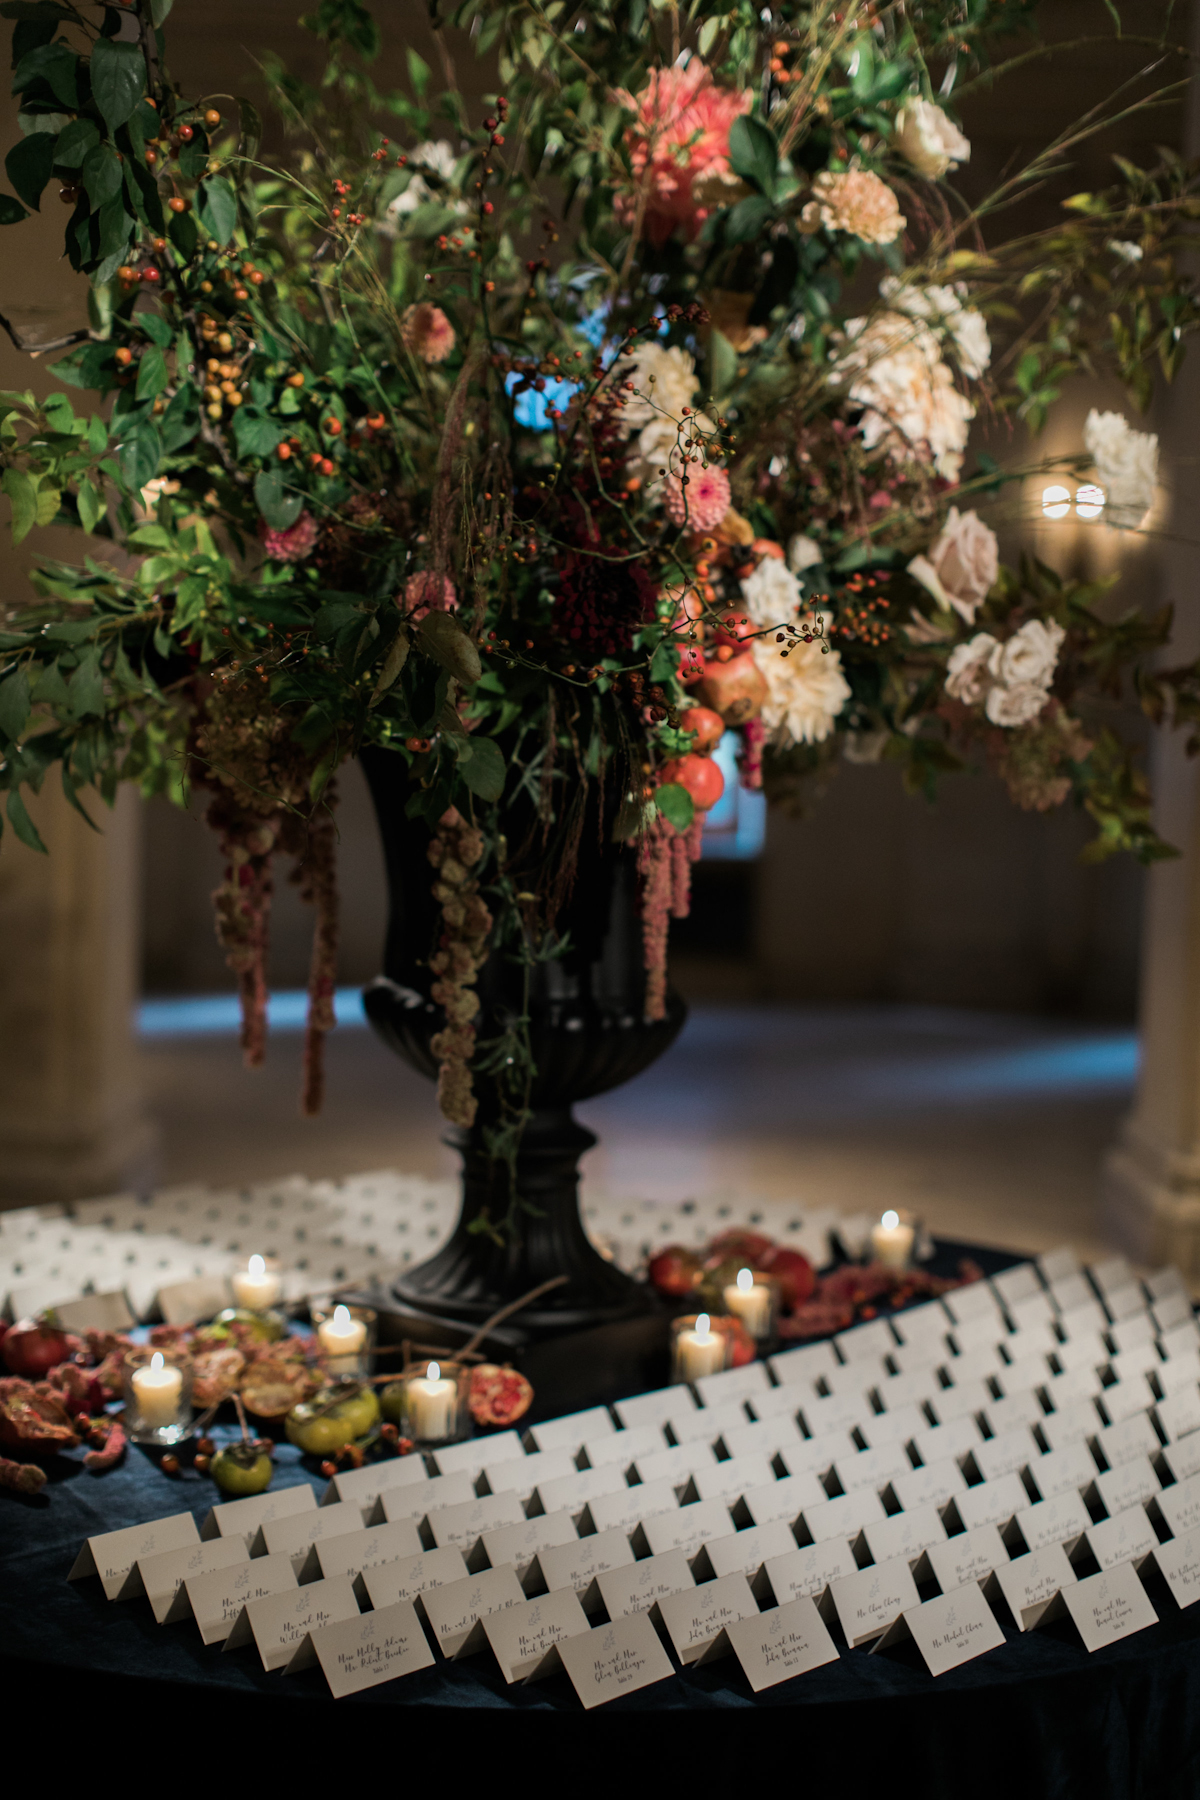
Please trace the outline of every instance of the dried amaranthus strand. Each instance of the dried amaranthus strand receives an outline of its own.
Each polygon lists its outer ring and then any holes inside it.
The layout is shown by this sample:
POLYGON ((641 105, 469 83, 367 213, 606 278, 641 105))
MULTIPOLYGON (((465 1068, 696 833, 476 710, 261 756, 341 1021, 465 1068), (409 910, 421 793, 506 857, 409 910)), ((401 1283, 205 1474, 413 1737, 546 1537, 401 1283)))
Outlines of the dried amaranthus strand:
POLYGON ((690 866, 699 859, 703 822, 698 815, 682 833, 659 814, 643 835, 639 848, 639 872, 642 883, 642 921, 644 964, 647 974, 644 1007, 645 1018, 653 1023, 666 1017, 667 953, 670 917, 685 918, 690 910, 690 866))
POLYGON ((444 930, 430 965, 436 977, 430 996, 446 1010, 446 1028, 431 1039, 431 1049, 439 1061, 438 1099, 441 1110, 450 1121, 468 1127, 474 1123, 477 1107, 470 1067, 476 1040, 474 1021, 480 1008, 474 988, 478 969, 485 959, 493 920, 470 873, 483 857, 484 841, 481 833, 451 807, 442 817, 428 850, 428 859, 439 874, 432 890, 441 907, 444 930))

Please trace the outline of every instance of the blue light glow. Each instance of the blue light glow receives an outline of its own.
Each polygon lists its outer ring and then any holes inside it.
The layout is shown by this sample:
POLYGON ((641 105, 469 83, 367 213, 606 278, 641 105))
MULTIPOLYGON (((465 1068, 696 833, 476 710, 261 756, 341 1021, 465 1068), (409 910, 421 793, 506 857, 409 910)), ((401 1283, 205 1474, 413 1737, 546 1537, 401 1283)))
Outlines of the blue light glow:
MULTIPOLYGON (((141 1038, 186 1037, 235 1034, 240 1026, 240 1011, 236 994, 213 994, 200 996, 145 1000, 135 1009, 135 1030, 141 1038)), ((300 1031, 304 1027, 307 1011, 307 995, 302 989, 274 992, 268 1001, 268 1026, 274 1032, 300 1031)), ((341 988, 335 992, 335 1015, 339 1026, 363 1026, 366 1022, 361 993, 357 988, 341 988)))

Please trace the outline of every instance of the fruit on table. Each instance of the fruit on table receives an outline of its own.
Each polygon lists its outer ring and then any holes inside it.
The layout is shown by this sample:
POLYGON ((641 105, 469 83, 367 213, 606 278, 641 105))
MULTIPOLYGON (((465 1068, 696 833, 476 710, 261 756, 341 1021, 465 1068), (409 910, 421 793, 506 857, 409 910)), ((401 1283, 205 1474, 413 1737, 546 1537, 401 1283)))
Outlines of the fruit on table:
POLYGON ((680 730, 696 733, 696 739, 693 750, 701 754, 711 752, 721 740, 726 727, 719 714, 707 707, 699 706, 686 708, 680 719, 680 730))
POLYGON ((34 1380, 42 1379, 49 1370, 66 1360, 72 1354, 68 1335, 58 1328, 37 1320, 26 1318, 13 1324, 4 1335, 0 1349, 5 1365, 12 1374, 34 1380))
POLYGON ((208 1471, 222 1492, 238 1497, 250 1496, 265 1491, 272 1479, 273 1464, 270 1456, 260 1441, 253 1441, 248 1444, 237 1444, 220 1450, 212 1457, 208 1471))
POLYGON ((679 784, 689 793, 697 810, 706 812, 715 805, 724 791, 724 777, 721 770, 711 757, 690 752, 681 757, 667 762, 662 769, 662 781, 666 784, 679 784))
POLYGON ((469 1386, 469 1407, 475 1423, 486 1426, 508 1426, 527 1412, 534 1398, 533 1386, 525 1376, 510 1367, 484 1363, 472 1368, 469 1386))
POLYGON ((395 1425, 401 1424, 404 1414, 405 1384, 399 1380, 384 1387, 379 1397, 382 1415, 384 1419, 395 1425))
POLYGON ((713 660, 706 662, 701 679, 695 689, 698 700, 718 713, 728 725, 741 725, 759 713, 767 696, 767 683, 752 655, 737 655, 727 662, 713 660))
POLYGON ((287 1418, 286 1431, 289 1441, 306 1453, 325 1457, 367 1433, 380 1418, 380 1405, 372 1388, 354 1386, 342 1397, 338 1397, 337 1390, 329 1390, 293 1407, 287 1418))
POLYGON ((228 1308, 219 1313, 213 1321, 206 1335, 215 1337, 219 1334, 216 1328, 226 1327, 235 1322, 246 1327, 249 1335, 257 1342, 275 1342, 284 1336, 286 1329, 284 1319, 273 1313, 259 1313, 243 1308, 228 1308))
POLYGON ((809 1300, 815 1290, 817 1278, 811 1263, 801 1252, 781 1246, 774 1246, 758 1258, 758 1266, 778 1284, 785 1308, 790 1311, 809 1300))
POLYGON ((673 1298, 684 1297, 693 1291, 701 1278, 702 1268, 700 1258, 692 1251, 681 1245, 668 1245, 651 1259, 648 1268, 649 1279, 658 1292, 673 1298))

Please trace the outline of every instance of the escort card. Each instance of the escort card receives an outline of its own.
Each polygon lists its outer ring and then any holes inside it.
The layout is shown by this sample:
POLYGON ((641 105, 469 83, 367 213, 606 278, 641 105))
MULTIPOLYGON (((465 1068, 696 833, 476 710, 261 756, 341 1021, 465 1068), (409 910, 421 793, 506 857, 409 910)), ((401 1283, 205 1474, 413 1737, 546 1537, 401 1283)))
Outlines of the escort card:
POLYGON ((813 1542, 820 1542, 832 1536, 851 1540, 867 1523, 882 1519, 886 1516, 884 1508, 876 1492, 867 1486, 834 1499, 804 1509, 802 1515, 803 1523, 813 1542))
POLYGON ((240 1539, 218 1539, 186 1545, 139 1558, 134 1568, 159 1625, 187 1616, 190 1610, 184 1585, 188 1577, 246 1562, 245 1546, 240 1539))
POLYGON ((1089 1653, 1134 1634, 1156 1623, 1158 1617, 1131 1563, 1122 1564, 1064 1588, 1061 1597, 1089 1653))
POLYGON ((156 1520, 89 1537, 82 1546, 68 1576, 71 1581, 95 1574, 99 1575, 107 1599, 131 1598, 144 1591, 141 1582, 133 1573, 135 1563, 141 1558, 200 1543, 200 1538, 192 1513, 180 1513, 156 1520))
POLYGON ((948 1424, 928 1428, 915 1434, 913 1442, 922 1463, 927 1464, 941 1461, 948 1457, 961 1461, 982 1439, 982 1432, 971 1416, 964 1416, 948 1424))
POLYGON ((865 1525, 863 1534, 873 1561, 878 1564, 904 1557, 912 1566, 918 1562, 923 1552, 932 1545, 946 1542, 946 1529, 936 1508, 931 1505, 908 1512, 902 1512, 880 1521, 865 1525))
POLYGON ((1093 1300, 1063 1312, 1058 1319, 1058 1326, 1065 1338, 1070 1339, 1087 1333, 1104 1332, 1109 1324, 1107 1316, 1097 1301, 1093 1300))
POLYGON ((313 1660, 312 1647, 306 1643, 309 1633, 335 1621, 358 1617, 359 1610, 350 1576, 340 1576, 309 1584, 294 1591, 282 1590, 246 1602, 224 1641, 225 1653, 236 1649, 253 1639, 265 1670, 304 1667, 313 1660))
POLYGON ((1011 1365, 1045 1356, 1057 1349, 1059 1341, 1051 1325, 1044 1319, 1015 1331, 1004 1340, 1003 1349, 1007 1362, 1011 1365))
MULTIPOLYGON (((838 1366, 836 1354, 830 1342, 824 1341, 780 1353, 768 1359, 768 1365, 777 1382, 783 1387, 815 1381, 822 1372, 838 1366)), ((759 1396, 752 1397, 751 1403, 757 1407, 759 1396)))
POLYGON ((734 1571, 695 1588, 663 1597, 659 1604, 660 1617, 680 1662, 685 1666, 711 1660, 730 1653, 731 1648, 726 1634, 729 1626, 740 1619, 757 1616, 758 1608, 744 1574, 734 1571))
POLYGON ((519 1434, 513 1429, 448 1445, 432 1453, 437 1473, 443 1475, 465 1471, 475 1480, 487 1462, 497 1464, 523 1454, 523 1447, 519 1434))
POLYGON ((757 1421, 785 1417, 794 1422, 798 1414, 802 1399, 812 1391, 808 1388, 800 1389, 793 1386, 783 1386, 757 1392, 748 1399, 747 1403, 757 1421))
POLYGON ((1058 1282, 1075 1277, 1080 1279, 1078 1257, 1070 1246, 1062 1246, 1052 1252, 1044 1253, 1035 1260, 1044 1281, 1052 1287, 1058 1282))
MULTIPOLYGON (((1007 1334, 1007 1328, 998 1316, 983 1314, 955 1325, 948 1339, 958 1358, 978 1348, 995 1348, 1007 1334)), ((953 1359, 945 1366, 950 1370, 953 1366, 953 1359)))
POLYGON ((557 1653, 577 1694, 586 1710, 671 1677, 675 1671, 648 1617, 635 1613, 559 1643, 557 1653))
POLYGON ((735 1622, 727 1627, 728 1642, 753 1690, 757 1693, 810 1670, 838 1660, 838 1650, 811 1598, 802 1597, 780 1605, 765 1614, 756 1614, 735 1622))
POLYGON ((1180 1324, 1160 1333, 1159 1344, 1164 1357, 1169 1360, 1180 1354, 1188 1354, 1197 1348, 1200 1329, 1194 1316, 1180 1324))
POLYGON ((1158 1538, 1143 1507, 1138 1505, 1090 1527, 1086 1535, 1089 1546, 1101 1570, 1106 1570, 1124 1562, 1132 1563, 1137 1568, 1158 1547, 1158 1538))
POLYGON ((1094 1285, 1106 1297, 1110 1292, 1132 1284, 1134 1280, 1130 1265, 1124 1256, 1117 1254, 1089 1266, 1088 1272, 1094 1285))
MULTIPOLYGON (((912 1342, 895 1346, 889 1353, 888 1364, 901 1374, 934 1373, 950 1354, 948 1335, 923 1337, 912 1342)), ((950 1321, 946 1320, 944 1329, 948 1333, 950 1321)), ((935 1382, 935 1387, 941 1383, 935 1382)))
POLYGON ((423 1548, 416 1523, 411 1520, 400 1520, 351 1533, 317 1541, 312 1548, 321 1578, 327 1578, 340 1574, 348 1574, 355 1579, 356 1590, 362 1598, 366 1591, 357 1580, 364 1572, 383 1564, 409 1560, 422 1553, 423 1548))
POLYGON ((1188 1294, 1186 1284, 1179 1270, 1174 1265, 1167 1265, 1147 1276, 1144 1285, 1147 1293, 1152 1301, 1156 1302, 1165 1296, 1172 1294, 1188 1294))
POLYGON ((846 1540, 835 1538, 786 1552, 783 1556, 767 1558, 763 1566, 763 1577, 780 1607, 799 1597, 821 1598, 832 1581, 854 1574, 858 1568, 846 1540))
POLYGON ((1077 1492, 1068 1490, 1052 1498, 1018 1511, 1014 1521, 1029 1552, 1033 1552, 1054 1544, 1061 1544, 1069 1557, 1092 1521, 1077 1492))
POLYGON ((931 1398, 929 1405, 939 1424, 947 1424, 964 1417, 976 1417, 995 1398, 982 1380, 974 1379, 940 1391, 931 1398))
POLYGON ((695 1401, 689 1388, 682 1383, 616 1402, 614 1410, 621 1425, 626 1428, 647 1424, 660 1426, 673 1411, 695 1410, 695 1401))
POLYGON ((693 1573, 682 1550, 674 1550, 636 1562, 600 1571, 596 1579, 596 1585, 604 1606, 613 1620, 637 1612, 649 1612, 668 1595, 692 1589, 695 1585, 693 1573))
POLYGON ((893 1316, 891 1323, 894 1331, 899 1337, 903 1345, 910 1345, 921 1341, 938 1340, 948 1330, 950 1322, 949 1316, 939 1301, 934 1300, 918 1306, 909 1308, 893 1316))
POLYGON ((1200 1352, 1194 1351, 1178 1355, 1158 1364, 1155 1376, 1163 1396, 1168 1396, 1182 1389, 1192 1387, 1200 1381, 1200 1352))
MULTIPOLYGON (((1052 1412, 1060 1413, 1074 1402, 1094 1399, 1101 1392, 1102 1384, 1098 1371, 1081 1365, 1068 1368, 1065 1372, 1048 1377, 1042 1384, 1042 1391, 1052 1412)), ((1093 1424, 1089 1423, 1087 1430, 1094 1429, 1093 1424)))
POLYGON ((789 1417, 777 1417, 725 1429, 722 1433, 722 1442, 731 1459, 752 1455, 762 1455, 770 1459, 782 1445, 790 1443, 794 1445, 804 1441, 798 1424, 789 1417))
POLYGON ((1018 1426, 973 1447, 972 1458, 985 1481, 992 1481, 1007 1473, 1019 1470, 1041 1453, 1040 1449, 1027 1426, 1018 1426))
POLYGON ((1156 1497, 1158 1506, 1169 1527, 1172 1537, 1180 1537, 1200 1526, 1200 1476, 1195 1476, 1158 1492, 1156 1497))
POLYGON ((574 1590, 561 1588, 516 1605, 484 1616, 481 1622, 489 1644, 506 1682, 511 1684, 549 1674, 559 1667, 559 1658, 551 1652, 562 1639, 589 1633, 588 1621, 574 1590))
POLYGON ((881 1635, 898 1615, 921 1604, 907 1558, 900 1557, 832 1581, 829 1586, 829 1596, 850 1647, 854 1648, 881 1635))
POLYGON ((1037 1293, 1011 1305, 1007 1309, 1016 1331, 1022 1332, 1039 1323, 1053 1318, 1054 1311, 1050 1297, 1043 1293, 1037 1293))
MULTIPOLYGON (((911 1407, 919 1408, 923 1402, 941 1389, 934 1365, 895 1374, 878 1383, 875 1390, 886 1417, 894 1416, 898 1411, 911 1407)), ((915 1429, 924 1429, 930 1422, 922 1411, 915 1429)))
POLYGON ((896 1341, 885 1319, 878 1319, 836 1335, 833 1340, 834 1346, 847 1363, 852 1363, 868 1357, 883 1357, 895 1346, 896 1341))
POLYGON ((1153 1321, 1159 1334, 1171 1331, 1181 1325, 1192 1323, 1193 1313, 1190 1298, 1186 1292, 1174 1292, 1155 1300, 1152 1307, 1153 1321))
POLYGON ((1091 1370, 1107 1366, 1111 1352, 1099 1330, 1080 1333, 1055 1346, 1054 1357, 1063 1370, 1081 1367, 1091 1370))
POLYGON ((447 1507, 431 1510, 427 1516, 427 1524, 436 1547, 456 1546, 462 1549, 470 1566, 472 1555, 484 1532, 492 1530, 499 1526, 524 1522, 526 1516, 519 1497, 513 1492, 491 1495, 447 1507))
POLYGON ((868 1448, 873 1449, 888 1444, 904 1445, 913 1439, 916 1433, 928 1428, 929 1422, 921 1407, 911 1402, 907 1402, 888 1411, 872 1416, 861 1423, 858 1429, 868 1448))
POLYGON ((714 1446, 725 1429, 747 1425, 750 1421, 744 1405, 740 1399, 733 1399, 719 1404, 686 1412, 673 1412, 665 1422, 676 1445, 699 1444, 714 1446))
MULTIPOLYGON (((264 1521, 256 1537, 255 1548, 261 1538, 267 1554, 289 1553, 298 1576, 304 1576, 309 1570, 310 1551, 316 1540, 360 1532, 363 1528, 361 1507, 353 1501, 337 1503, 280 1519, 264 1521)), ((314 1553, 311 1569, 317 1567, 314 1553)))
POLYGON ((890 1484, 892 1493, 900 1507, 906 1511, 925 1506, 940 1506, 957 1494, 965 1491, 967 1484, 957 1462, 950 1456, 938 1462, 925 1465, 907 1474, 895 1477, 890 1484))
MULTIPOLYGON (((1200 1387, 1193 1381, 1170 1394, 1158 1403, 1155 1413, 1167 1443, 1200 1430, 1200 1387)), ((1164 1368, 1171 1366, 1165 1363, 1164 1368)))
POLYGON ((1115 1323, 1145 1311, 1145 1303, 1139 1288, 1132 1282, 1103 1295, 1103 1304, 1110 1320, 1115 1323))
POLYGON ((746 1490, 742 1496, 742 1504, 753 1525, 760 1526, 775 1520, 783 1521, 790 1526, 798 1519, 805 1507, 824 1503, 827 1496, 816 1475, 808 1470, 746 1490))
POLYGON ((483 1475, 490 1493, 515 1492, 523 1502, 528 1500, 539 1483, 578 1474, 572 1453, 564 1449, 552 1449, 518 1457, 499 1463, 489 1463, 484 1466, 483 1475))
POLYGON ((414 1600, 428 1590, 465 1579, 468 1573, 462 1552, 454 1546, 421 1552, 410 1557, 374 1566, 363 1571, 361 1581, 372 1606, 377 1611, 387 1609, 403 1601, 414 1600))
POLYGON ((1019 1630, 1028 1631, 1037 1624, 1061 1590, 1075 1584, 1076 1577, 1062 1545, 1054 1544, 996 1567, 993 1579, 1006 1601, 1019 1630))
POLYGON ((989 1403, 983 1414, 984 1421, 994 1436, 999 1437, 1016 1428, 1038 1424, 1044 1415, 1041 1403, 1032 1390, 1013 1392, 998 1400, 989 1403))
POLYGON ((1097 1473, 1096 1465, 1085 1440, 1080 1440, 1032 1459, 1027 1466, 1027 1473, 1032 1477, 1038 1494, 1042 1500, 1050 1500, 1059 1494, 1071 1491, 1079 1492, 1089 1486, 1097 1473))
POLYGON ((705 1442, 693 1442, 654 1452, 638 1458, 635 1464, 635 1473, 639 1482, 649 1483, 665 1479, 680 1491, 687 1487, 694 1472, 706 1467, 713 1468, 717 1462, 715 1451, 705 1442))
POLYGON ((1094 1303, 1094 1291, 1081 1273, 1073 1272, 1050 1282, 1050 1292, 1057 1310, 1061 1313, 1068 1314, 1083 1306, 1094 1303))
POLYGON ((378 1495, 374 1517, 390 1523, 402 1519, 422 1520, 432 1510, 467 1502, 475 1498, 474 1478, 466 1472, 459 1472, 417 1483, 385 1489, 378 1495))
POLYGON ((865 1450, 850 1458, 838 1459, 833 1465, 834 1474, 845 1495, 865 1487, 878 1493, 895 1477, 911 1472, 912 1462, 902 1444, 889 1444, 870 1450, 865 1450))
POLYGON ((995 1525, 989 1524, 976 1527, 930 1547, 928 1554, 929 1566, 943 1594, 972 1582, 984 1582, 996 1568, 1009 1561, 1009 1554, 995 1525))
POLYGON ((617 1528, 628 1532, 649 1516, 678 1508, 676 1491, 670 1481, 664 1480, 632 1487, 624 1486, 615 1492, 598 1495, 587 1503, 586 1516, 595 1532, 617 1528))
POLYGON ((1043 1292, 1034 1264, 1026 1262, 1004 1271, 991 1278, 991 1286, 1006 1306, 1043 1292))
POLYGON ((871 1407, 863 1395, 833 1395, 826 1397, 805 1398, 801 1405, 801 1418, 811 1438, 819 1438, 831 1432, 851 1431, 863 1420, 871 1416, 871 1407))
POLYGON ((1144 1411, 1154 1404, 1156 1397, 1144 1375, 1133 1379, 1122 1380, 1100 1390, 1098 1400, 1110 1426, 1118 1424, 1144 1411))
POLYGON ((740 1499, 747 1489, 759 1488, 773 1479, 773 1471, 766 1456, 760 1453, 733 1457, 710 1467, 697 1469, 692 1476, 692 1486, 700 1500, 723 1499, 730 1501, 740 1499))
POLYGON ((1160 1496, 1160 1484, 1148 1457, 1143 1453, 1095 1478, 1094 1487, 1101 1499, 1108 1514, 1112 1516, 1146 1500, 1160 1496))
POLYGON ((420 1455, 410 1454, 366 1465, 362 1468, 341 1472, 333 1477, 320 1504, 353 1500, 365 1508, 371 1508, 379 1495, 387 1489, 421 1484, 428 1479, 423 1459, 420 1455))
POLYGON ((586 1442, 583 1451, 587 1467, 615 1466, 626 1474, 638 1455, 665 1448, 667 1443, 660 1426, 646 1425, 620 1431, 586 1442))
POLYGON ((783 1520, 775 1520, 764 1525, 754 1526, 706 1541, 702 1556, 715 1577, 736 1573, 743 1573, 754 1586, 766 1560, 787 1555, 796 1548, 795 1539, 788 1525, 783 1520))
POLYGON ((1200 1433, 1195 1433, 1174 1442, 1159 1453, 1162 1462, 1176 1482, 1181 1482, 1200 1472, 1200 1433))
MULTIPOLYGON (((1138 1376, 1154 1374, 1165 1365, 1160 1358, 1153 1341, 1136 1344, 1113 1355, 1109 1365, 1114 1377, 1118 1382, 1135 1381, 1138 1376)), ((1149 1321, 1145 1321, 1147 1332, 1151 1329, 1149 1321)), ((1131 1323, 1141 1325, 1143 1321, 1139 1320, 1131 1323)), ((1114 1327, 1114 1336, 1121 1327, 1114 1327)))
POLYGON ((954 1497, 953 1506, 960 1522, 966 1531, 985 1524, 1004 1526, 1020 1511, 1029 1506, 1029 1496, 1020 1478, 1014 1473, 1009 1473, 996 1480, 972 1487, 954 1497))
POLYGON ((1101 1427, 1100 1415, 1089 1399, 1079 1397, 1059 1406, 1039 1423, 1039 1432, 1051 1450, 1059 1451, 1069 1443, 1094 1437, 1101 1427))
POLYGON ((370 1688, 434 1665, 435 1659, 413 1605, 405 1600, 368 1614, 327 1625, 310 1634, 311 1647, 335 1699, 370 1688))
POLYGON ((784 1446, 777 1453, 777 1458, 789 1475, 809 1470, 821 1477, 830 1470, 835 1460, 855 1455, 858 1447, 845 1430, 831 1432, 784 1446))
POLYGON ((578 1541, 573 1518, 569 1511, 563 1510, 553 1513, 539 1515, 529 1520, 504 1526, 482 1533, 482 1545, 490 1566, 497 1567, 509 1564, 515 1568, 519 1580, 523 1583, 535 1558, 542 1549, 578 1541))
POLYGON ((825 1373, 822 1377, 822 1385, 829 1395, 864 1402, 868 1413, 874 1410, 865 1399, 879 1382, 888 1378, 891 1371, 882 1356, 864 1357, 825 1373))
MULTIPOLYGON (((205 1645, 225 1640, 248 1602, 297 1588, 296 1574, 289 1555, 283 1553, 240 1562, 225 1568, 218 1568, 184 1579, 184 1592, 205 1645)), ((238 1536, 230 1540, 240 1546, 243 1540, 238 1536)))
POLYGON ((545 1512, 569 1511, 578 1516, 593 1499, 610 1494, 623 1494, 629 1488, 619 1463, 612 1463, 577 1471, 573 1474, 550 1479, 539 1485, 537 1492, 538 1501, 545 1512))
POLYGON ((421 1606, 434 1634, 438 1647, 447 1659, 461 1658, 483 1649, 487 1640, 481 1622, 484 1615, 524 1604, 526 1599, 514 1570, 510 1566, 488 1570, 445 1585, 424 1590, 421 1596, 421 1606))
POLYGON ((651 1555, 657 1556, 674 1549, 682 1550, 687 1557, 692 1557, 707 1539, 729 1534, 732 1523, 728 1507, 719 1498, 697 1502, 653 1515, 641 1521, 640 1532, 651 1555))
POLYGON ((299 1513, 317 1507, 313 1487, 306 1481, 290 1487, 215 1506, 208 1513, 201 1528, 201 1537, 207 1540, 217 1536, 226 1537, 241 1536, 248 1547, 263 1523, 299 1513))
POLYGON ((1156 1545, 1152 1553, 1176 1603, 1183 1609, 1200 1599, 1200 1529, 1195 1529, 1166 1543, 1156 1545))
POLYGON ((613 1433, 615 1429, 611 1415, 606 1406, 598 1406, 537 1424, 529 1428, 529 1436, 536 1451, 542 1452, 557 1449, 565 1449, 573 1454, 588 1441, 613 1433))
POLYGON ((1006 1365, 997 1346, 984 1344, 944 1361, 942 1365, 952 1385, 961 1385, 973 1380, 987 1380, 1004 1369, 1006 1365))
POLYGON ((732 1398, 742 1399, 770 1386, 767 1370, 763 1362, 753 1361, 745 1365, 698 1378, 694 1385, 704 1405, 710 1407, 732 1398))
POLYGON ((979 1586, 973 1581, 905 1612, 900 1619, 873 1647, 878 1652, 902 1635, 912 1637, 931 1675, 935 1677, 1005 1644, 1005 1637, 979 1586))
POLYGON ((526 1581, 529 1591, 536 1591, 538 1576, 550 1593, 565 1588, 573 1590, 586 1611, 595 1611, 600 1603, 597 1577, 608 1570, 633 1565, 634 1556, 627 1534, 618 1528, 540 1549, 526 1581))

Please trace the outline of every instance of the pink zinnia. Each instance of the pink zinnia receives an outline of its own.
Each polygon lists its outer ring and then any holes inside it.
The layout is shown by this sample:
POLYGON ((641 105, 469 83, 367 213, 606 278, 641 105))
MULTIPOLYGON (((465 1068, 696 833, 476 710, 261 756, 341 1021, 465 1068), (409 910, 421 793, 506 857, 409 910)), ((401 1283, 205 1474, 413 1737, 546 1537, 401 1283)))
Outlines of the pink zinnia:
POLYGON ((262 517, 258 524, 258 534, 270 559, 287 563, 298 562, 309 555, 317 539, 317 527, 313 517, 303 510, 293 525, 285 530, 272 529, 262 517))
POLYGON ((457 596, 453 583, 446 577, 439 578, 432 570, 417 571, 407 579, 404 591, 405 608, 411 621, 417 622, 433 610, 452 611, 457 605, 457 596))
MULTIPOLYGON (((735 119, 751 110, 751 94, 717 88, 706 66, 694 58, 686 68, 652 69, 648 84, 637 96, 620 89, 613 98, 637 115, 637 123, 625 132, 632 167, 639 189, 645 189, 644 233, 655 245, 662 245, 678 226, 689 239, 694 238, 725 183, 732 191, 737 185, 729 164, 729 131, 735 119)), ((620 195, 616 207, 623 221, 630 224, 636 215, 636 195, 620 195)))
POLYGON ((717 526, 728 512, 731 502, 731 490, 728 476, 722 468, 691 465, 685 488, 682 477, 669 474, 664 484, 665 507, 669 517, 676 525, 686 525, 694 531, 708 531, 717 526))
POLYGON ((455 331, 448 317, 440 307, 428 302, 422 302, 408 307, 401 319, 401 337, 407 349, 426 364, 437 364, 443 362, 453 349, 455 342, 455 331))

